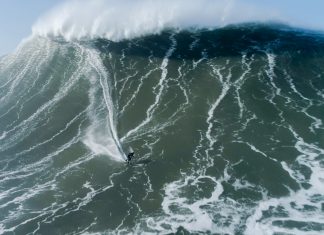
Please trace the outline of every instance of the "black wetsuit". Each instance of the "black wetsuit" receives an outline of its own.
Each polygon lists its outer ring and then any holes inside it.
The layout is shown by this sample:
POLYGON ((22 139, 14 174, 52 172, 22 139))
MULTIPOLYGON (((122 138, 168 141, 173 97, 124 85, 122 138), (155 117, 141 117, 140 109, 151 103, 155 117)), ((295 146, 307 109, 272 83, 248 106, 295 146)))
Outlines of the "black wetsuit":
POLYGON ((134 156, 134 153, 129 153, 127 156, 127 160, 125 160, 129 163, 134 156))

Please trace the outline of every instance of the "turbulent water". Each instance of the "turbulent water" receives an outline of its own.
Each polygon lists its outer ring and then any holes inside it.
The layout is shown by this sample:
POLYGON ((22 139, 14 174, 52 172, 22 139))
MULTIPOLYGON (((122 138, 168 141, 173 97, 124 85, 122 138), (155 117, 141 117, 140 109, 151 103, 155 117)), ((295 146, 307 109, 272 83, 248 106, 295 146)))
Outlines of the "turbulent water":
POLYGON ((158 35, 153 35, 117 42, 101 39, 67 41, 60 37, 43 37, 35 35, 20 45, 16 52, 0 59, 0 234, 90 234, 94 233, 139 234, 324 234, 324 37, 319 34, 278 26, 260 25, 241 25, 212 30, 190 31, 165 31, 158 35), (129 165, 124 162, 130 146, 135 150, 135 160, 129 165))

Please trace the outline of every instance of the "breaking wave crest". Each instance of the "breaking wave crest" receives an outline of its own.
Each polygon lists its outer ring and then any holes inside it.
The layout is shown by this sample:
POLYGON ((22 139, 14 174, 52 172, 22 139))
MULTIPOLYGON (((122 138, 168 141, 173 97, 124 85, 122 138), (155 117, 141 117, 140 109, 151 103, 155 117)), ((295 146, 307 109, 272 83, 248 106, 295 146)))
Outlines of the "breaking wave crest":
POLYGON ((70 1, 54 9, 50 12, 39 19, 33 27, 33 34, 45 36, 62 36, 67 40, 91 38, 105 38, 114 41, 133 38, 150 34, 157 34, 166 29, 175 29, 180 30, 222 27, 231 24, 243 23, 247 22, 284 21, 284 18, 277 11, 269 9, 259 9, 249 4, 231 0, 198 0, 194 1, 178 0, 166 0, 162 1, 142 0, 110 0, 106 1, 102 0, 92 1, 77 0, 75 1, 70 1))

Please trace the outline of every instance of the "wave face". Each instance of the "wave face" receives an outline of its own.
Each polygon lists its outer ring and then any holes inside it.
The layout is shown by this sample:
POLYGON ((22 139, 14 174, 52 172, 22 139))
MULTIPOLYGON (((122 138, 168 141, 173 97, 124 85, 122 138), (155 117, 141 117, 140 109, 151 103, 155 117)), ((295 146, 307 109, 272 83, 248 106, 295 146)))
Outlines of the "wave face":
POLYGON ((176 233, 183 234, 322 234, 324 230, 324 189, 323 185, 324 175, 323 161, 324 153, 324 38, 315 34, 261 25, 247 25, 195 32, 164 31, 160 34, 117 42, 101 39, 68 42, 60 37, 49 38, 34 36, 20 46, 15 53, 0 59, 0 233, 38 234, 57 233, 90 234, 94 233, 121 234, 133 233, 138 234, 176 233), (123 161, 130 145, 135 151, 136 156, 132 165, 126 165, 123 161))

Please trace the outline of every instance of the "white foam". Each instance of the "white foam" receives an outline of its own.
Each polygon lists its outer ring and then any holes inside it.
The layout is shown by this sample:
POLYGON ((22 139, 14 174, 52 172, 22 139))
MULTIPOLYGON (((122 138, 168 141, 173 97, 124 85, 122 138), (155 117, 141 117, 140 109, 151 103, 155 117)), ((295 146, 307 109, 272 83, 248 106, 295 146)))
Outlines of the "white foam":
POLYGON ((236 97, 240 112, 239 111, 239 115, 240 119, 242 119, 245 108, 244 104, 241 99, 240 94, 239 92, 245 81, 248 74, 250 73, 251 69, 251 64, 253 60, 253 56, 251 57, 251 61, 249 62, 247 62, 246 53, 242 54, 241 65, 242 63, 242 69, 244 69, 244 71, 241 75, 235 82, 234 84, 235 88, 236 97))
POLYGON ((264 196, 264 198, 255 209, 255 211, 248 219, 246 225, 247 228, 245 232, 247 234, 271 234, 275 233, 296 234, 321 234, 322 231, 314 230, 304 231, 297 228, 281 227, 277 226, 272 222, 277 221, 285 222, 286 221, 294 221, 304 223, 315 223, 323 225, 324 218, 324 214, 321 208, 323 199, 324 191, 323 183, 324 175, 324 171, 321 165, 321 157, 324 153, 324 150, 313 144, 306 143, 291 126, 289 129, 296 139, 295 148, 300 154, 295 161, 300 165, 306 166, 311 170, 311 174, 308 180, 298 169, 294 169, 285 162, 281 162, 282 167, 289 173, 290 177, 294 179, 300 186, 302 188, 295 192, 291 190, 289 195, 281 198, 269 198, 268 196, 264 196), (279 210, 284 210, 287 216, 282 216, 274 215, 270 217, 265 217, 264 212, 277 209, 280 208, 279 210), (311 187, 306 189, 302 187, 301 183, 308 183, 311 187), (312 210, 305 210, 305 206, 309 206, 315 208, 312 210), (322 198, 318 200, 314 199, 318 197, 322 198))
POLYGON ((7 133, 5 130, 1 135, 0 138, 0 140, 4 139, 6 137, 7 133))
POLYGON ((39 19, 32 28, 33 34, 45 36, 62 36, 67 40, 102 37, 115 41, 137 37, 149 34, 156 34, 168 28, 178 29, 207 28, 212 28, 225 26, 229 24, 241 23, 255 21, 283 21, 284 19, 277 10, 270 9, 269 7, 261 9, 242 1, 234 0, 197 0, 193 1, 181 0, 97 0, 90 1, 79 0, 74 0, 57 7, 39 19))
POLYGON ((208 112, 208 117, 206 121, 208 125, 208 130, 207 128, 206 136, 209 141, 210 145, 209 144, 210 149, 215 142, 211 135, 211 131, 213 127, 213 123, 211 122, 214 117, 214 113, 216 109, 224 98, 230 88, 229 82, 231 75, 231 73, 230 72, 225 82, 223 79, 223 75, 221 74, 221 70, 225 69, 224 68, 223 66, 222 68, 212 65, 212 70, 214 75, 215 74, 223 86, 222 87, 221 93, 214 103, 211 106, 208 112))
POLYGON ((112 157, 116 160, 122 161, 125 157, 123 153, 122 149, 117 132, 116 127, 115 109, 113 101, 111 95, 111 87, 109 74, 102 63, 100 58, 99 53, 93 50, 88 49, 86 50, 88 63, 88 67, 92 70, 97 74, 93 77, 90 76, 90 81, 91 87, 89 92, 90 104, 90 110, 88 113, 92 122, 91 126, 88 129, 84 142, 91 150, 97 154, 106 154, 112 157), (98 92, 98 85, 100 85, 104 102, 104 107, 107 112, 107 120, 101 120, 97 115, 97 105, 95 98, 95 93, 98 92), (95 84, 97 79, 99 84, 95 84), (104 124, 106 128, 102 128, 104 124))

